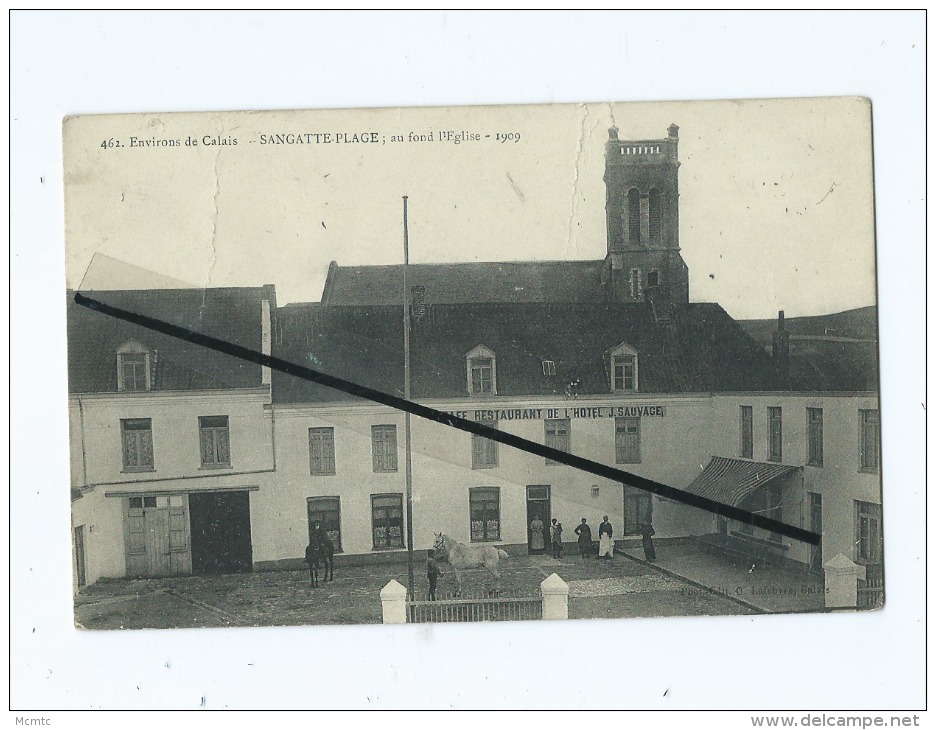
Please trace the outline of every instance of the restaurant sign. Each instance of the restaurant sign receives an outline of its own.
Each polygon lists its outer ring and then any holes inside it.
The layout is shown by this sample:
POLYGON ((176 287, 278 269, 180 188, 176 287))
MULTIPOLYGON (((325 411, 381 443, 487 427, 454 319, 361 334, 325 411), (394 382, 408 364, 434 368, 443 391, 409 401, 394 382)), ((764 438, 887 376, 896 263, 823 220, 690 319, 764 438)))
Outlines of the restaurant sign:
POLYGON ((665 405, 638 405, 618 406, 592 406, 549 408, 513 408, 446 411, 449 415, 468 420, 485 421, 535 420, 546 419, 592 419, 626 417, 665 417, 665 405))

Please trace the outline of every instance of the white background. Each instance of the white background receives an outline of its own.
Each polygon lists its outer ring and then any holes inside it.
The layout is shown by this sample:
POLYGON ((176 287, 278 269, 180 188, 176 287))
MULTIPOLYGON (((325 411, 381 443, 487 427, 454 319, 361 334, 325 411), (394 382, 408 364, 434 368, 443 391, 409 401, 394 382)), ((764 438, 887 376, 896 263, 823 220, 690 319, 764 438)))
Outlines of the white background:
POLYGON ((11 20, 11 383, 11 707, 19 711, 92 708, 199 708, 303 708, 499 707, 560 708, 895 710, 921 708, 924 701, 924 150, 925 15, 918 13, 634 13, 500 14, 432 13, 39 13, 15 13, 11 20), (72 626, 66 401, 64 266, 60 129, 62 116, 85 113, 739 98, 864 95, 873 99, 881 346, 885 541, 887 553, 887 607, 865 614, 648 619, 489 626, 343 627, 79 633, 72 626), (623 659, 609 667, 600 661, 606 646, 623 659))

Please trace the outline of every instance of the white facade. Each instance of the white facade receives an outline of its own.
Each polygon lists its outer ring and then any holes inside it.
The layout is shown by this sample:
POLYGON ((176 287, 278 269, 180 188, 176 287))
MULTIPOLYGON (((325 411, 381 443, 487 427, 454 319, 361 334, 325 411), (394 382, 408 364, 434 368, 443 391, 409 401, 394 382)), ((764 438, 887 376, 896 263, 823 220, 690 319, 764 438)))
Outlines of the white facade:
MULTIPOLYGON (((73 493, 82 495, 72 503, 73 540, 83 542, 86 585, 102 577, 115 578, 128 576, 128 511, 131 498, 152 497, 169 507, 169 497, 188 509, 188 496, 196 493, 249 492, 251 530, 260 526, 253 514, 255 493, 272 485, 274 470, 269 386, 253 388, 175 392, 171 391, 70 395, 69 404, 73 493), (201 455, 200 417, 227 417, 229 464, 204 464, 201 455), (152 466, 128 468, 125 462, 122 424, 129 420, 149 421, 151 428, 152 466)), ((78 562, 81 557, 76 543, 76 588, 78 583, 78 562)), ((191 529, 186 525, 186 545, 190 551, 191 529)))
MULTIPOLYGON (((389 545, 375 545, 373 496, 396 495, 405 515, 404 416, 398 411, 365 403, 271 405, 268 387, 224 391, 127 393, 70 397, 73 487, 83 495, 73 503, 74 540, 83 542, 85 582, 128 576, 128 500, 135 496, 172 497, 231 491, 248 493, 252 568, 296 567, 308 541, 310 499, 338 498, 341 552, 359 556, 405 553, 405 524, 389 545), (151 420, 154 469, 140 472, 123 468, 121 422, 126 419, 151 420), (231 466, 205 468, 200 459, 199 416, 220 416, 229 417, 231 466), (396 427, 396 460, 387 470, 376 471, 372 426, 396 427), (333 473, 316 474, 310 450, 310 430, 329 432, 333 446, 333 473)), ((856 560, 856 503, 880 505, 879 471, 862 467, 861 412, 877 410, 876 394, 757 394, 631 395, 576 398, 491 398, 425 403, 431 407, 477 421, 496 417, 499 429, 543 444, 548 416, 568 419, 571 452, 683 490, 714 456, 742 457, 740 407, 751 408, 753 461, 769 461, 769 408, 782 409, 782 464, 801 468, 802 479, 791 479, 784 489, 782 521, 809 530, 816 493, 821 496, 823 562, 840 553, 856 560), (639 419, 639 462, 617 463, 616 423, 621 416, 639 419), (822 464, 810 466, 808 412, 809 408, 822 411, 822 464)), ((636 518, 628 514, 622 485, 498 443, 494 465, 473 462, 473 435, 413 417, 414 548, 430 548, 437 531, 463 542, 482 539, 525 550, 530 537, 529 488, 548 487, 548 515, 563 522, 565 542, 574 544, 573 530, 585 516, 596 538, 602 515, 608 515, 619 539, 636 518), (481 487, 496 495, 496 523, 485 537, 472 536, 471 493, 481 487)), ((658 539, 698 536, 718 530, 716 516, 654 495, 651 516, 658 539)), ((787 558, 807 566, 814 558, 808 545, 784 538, 787 558)), ((768 533, 756 529, 755 538, 767 539, 768 533)), ((731 522, 731 533, 742 528, 731 522)))
MULTIPOLYGON (((684 490, 714 456, 740 458, 740 406, 749 406, 752 414, 752 461, 771 461, 768 446, 768 407, 782 409, 782 464, 801 467, 801 476, 784 482, 782 521, 810 530, 810 493, 821 495, 825 558, 841 553, 855 557, 855 501, 880 504, 880 480, 877 471, 861 470, 859 413, 878 409, 875 394, 760 394, 646 395, 540 399, 499 398, 424 403, 431 407, 474 420, 486 420, 496 409, 498 428, 532 441, 544 443, 546 416, 569 417, 571 451, 577 455, 684 490), (619 413, 653 413, 639 416, 639 463, 617 463, 615 428, 619 413), (822 466, 809 466, 808 408, 822 410, 822 466)), ((276 405, 276 491, 257 495, 257 516, 267 525, 254 548, 257 563, 274 562, 301 555, 307 538, 307 503, 310 498, 338 498, 342 551, 353 555, 383 552, 372 536, 371 496, 404 494, 404 416, 394 410, 364 404, 276 405), (396 471, 375 472, 372 426, 395 425, 397 437, 396 471), (308 430, 333 429, 334 474, 312 474, 308 430)), ((597 540, 597 524, 607 514, 620 538, 633 516, 626 514, 623 485, 562 465, 550 465, 541 457, 498 444, 496 466, 473 467, 472 434, 413 417, 414 548, 431 548, 434 533, 443 531, 462 542, 471 542, 470 490, 495 487, 498 497, 497 544, 526 545, 528 537, 527 487, 548 486, 549 514, 563 522, 565 541, 574 542, 573 528, 586 517, 597 540)), ((653 496, 652 518, 658 539, 706 534, 717 530, 713 514, 653 496)), ((807 565, 812 559, 810 546, 783 538, 788 559, 807 565)), ((767 539, 769 532, 756 530, 754 537, 767 539)))
MULTIPOLYGON (((787 498, 784 504, 784 521, 810 530, 810 493, 821 495, 823 540, 821 564, 840 553, 853 560, 862 557, 857 553, 855 520, 856 502, 881 505, 881 483, 879 458, 877 468, 862 467, 862 436, 861 415, 863 411, 879 412, 878 396, 873 393, 828 393, 784 394, 727 394, 713 396, 712 423, 723 424, 710 433, 713 454, 740 457, 739 411, 742 405, 752 407, 754 461, 768 461, 769 427, 769 408, 780 408, 782 419, 782 464, 802 467, 802 491, 798 499, 787 498), (822 410, 822 465, 810 465, 808 409, 822 410)), ((804 563, 810 562, 809 546, 794 541, 790 543, 789 558, 804 563)))

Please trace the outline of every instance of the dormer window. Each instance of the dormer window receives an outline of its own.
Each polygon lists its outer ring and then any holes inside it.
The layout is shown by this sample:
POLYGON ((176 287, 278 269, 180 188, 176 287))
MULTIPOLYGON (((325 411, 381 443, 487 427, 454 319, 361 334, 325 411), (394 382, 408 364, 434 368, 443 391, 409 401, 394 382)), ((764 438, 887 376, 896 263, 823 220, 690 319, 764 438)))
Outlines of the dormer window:
POLYGON ((638 355, 636 350, 627 344, 622 344, 611 350, 611 386, 612 392, 638 392, 638 355))
POLYGON ((466 355, 467 369, 467 388, 469 393, 473 395, 496 395, 496 358, 494 352, 483 345, 479 345, 466 355))
POLYGON ((118 392, 142 392, 151 390, 150 351, 140 343, 134 340, 130 340, 120 347, 117 352, 118 384, 118 392))
POLYGON ((542 360, 542 367, 543 375, 547 377, 556 376, 556 366, 555 361, 551 360, 542 360))

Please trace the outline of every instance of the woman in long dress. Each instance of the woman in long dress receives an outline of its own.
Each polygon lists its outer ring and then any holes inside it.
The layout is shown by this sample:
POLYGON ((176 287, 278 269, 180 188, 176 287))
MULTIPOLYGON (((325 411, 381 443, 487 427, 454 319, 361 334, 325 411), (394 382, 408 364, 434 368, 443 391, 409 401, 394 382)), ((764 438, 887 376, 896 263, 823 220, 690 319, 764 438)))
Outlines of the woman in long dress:
POLYGON ((574 531, 578 538, 578 544, 580 552, 582 558, 587 558, 592 551, 592 538, 591 529, 587 522, 586 518, 583 517, 580 525, 576 527, 574 531))
POLYGON ((539 516, 536 514, 530 524, 530 546, 532 550, 545 550, 545 543, 543 523, 539 516))

